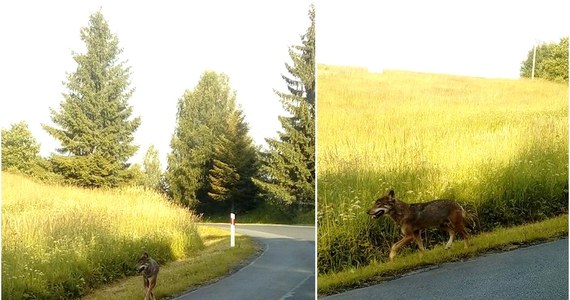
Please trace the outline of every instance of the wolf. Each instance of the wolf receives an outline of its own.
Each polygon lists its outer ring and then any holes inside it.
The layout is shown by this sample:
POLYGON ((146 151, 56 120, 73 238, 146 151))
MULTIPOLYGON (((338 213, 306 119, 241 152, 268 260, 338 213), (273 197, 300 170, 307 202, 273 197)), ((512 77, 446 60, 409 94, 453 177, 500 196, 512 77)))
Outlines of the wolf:
POLYGON ((465 211, 459 204, 452 200, 434 200, 429 202, 408 204, 396 199, 394 190, 390 190, 388 194, 377 199, 367 213, 373 218, 378 218, 385 214, 391 217, 393 221, 401 226, 401 231, 404 236, 401 240, 392 245, 389 256, 390 262, 394 259, 399 249, 414 240, 422 252, 424 249, 420 234, 420 230, 433 227, 438 227, 448 232, 450 236, 445 248, 449 250, 457 232, 462 238, 466 249, 469 245, 469 238, 464 226, 464 219, 468 217, 465 211))
POLYGON ((147 252, 144 252, 139 259, 137 269, 137 273, 142 273, 143 277, 143 281, 145 290, 145 296, 144 300, 155 299, 154 295, 152 291, 155 287, 157 283, 157 278, 159 271, 159 266, 157 262, 149 256, 147 252))

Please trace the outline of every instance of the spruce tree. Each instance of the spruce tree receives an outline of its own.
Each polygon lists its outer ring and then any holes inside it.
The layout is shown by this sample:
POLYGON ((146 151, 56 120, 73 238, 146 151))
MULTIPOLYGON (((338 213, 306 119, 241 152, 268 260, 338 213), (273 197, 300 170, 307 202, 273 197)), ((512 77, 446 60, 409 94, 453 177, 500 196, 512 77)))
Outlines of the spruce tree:
POLYGON ((284 131, 279 132, 279 139, 266 139, 269 148, 263 157, 263 165, 260 171, 263 177, 254 181, 271 200, 294 208, 308 210, 314 209, 315 187, 315 30, 314 25, 315 11, 313 5, 309 11, 310 25, 306 33, 301 36, 302 44, 290 47, 289 54, 293 64, 285 64, 289 75, 281 75, 288 87, 288 93, 275 91, 279 97, 285 110, 290 113, 290 116, 278 116, 284 131))
POLYGON ((177 124, 171 143, 172 152, 168 155, 167 179, 171 197, 176 201, 202 212, 221 212, 227 210, 233 204, 237 206, 246 206, 254 201, 255 189, 251 180, 256 170, 256 150, 247 134, 248 130, 240 111, 236 105, 236 93, 230 89, 229 78, 225 75, 207 71, 202 76, 197 86, 191 91, 186 91, 178 103, 177 124), (238 194, 237 190, 246 191, 238 194))
POLYGON ((230 116, 227 121, 227 132, 226 136, 220 136, 218 142, 214 148, 212 166, 209 172, 209 183, 210 189, 208 193, 211 199, 219 202, 224 200, 225 204, 220 207, 225 209, 230 204, 232 212, 243 212, 254 208, 257 204, 257 188, 253 182, 252 178, 258 175, 259 164, 257 155, 258 151, 253 145, 253 141, 248 134, 248 127, 240 110, 235 110, 230 116))
POLYGON ((118 62, 118 56, 122 53, 117 36, 111 33, 108 24, 99 10, 90 16, 89 25, 81 29, 80 36, 86 47, 86 53, 73 53, 73 57, 77 64, 77 70, 67 75, 67 91, 58 111, 51 109, 51 119, 58 127, 43 125, 44 129, 61 143, 61 148, 57 149, 58 155, 52 155, 51 159, 56 173, 60 174, 69 182, 77 185, 89 187, 114 187, 130 180, 127 160, 135 153, 138 147, 132 144, 134 132, 140 124, 140 118, 131 119, 132 108, 127 102, 134 90, 129 88, 129 69, 124 62, 118 62))

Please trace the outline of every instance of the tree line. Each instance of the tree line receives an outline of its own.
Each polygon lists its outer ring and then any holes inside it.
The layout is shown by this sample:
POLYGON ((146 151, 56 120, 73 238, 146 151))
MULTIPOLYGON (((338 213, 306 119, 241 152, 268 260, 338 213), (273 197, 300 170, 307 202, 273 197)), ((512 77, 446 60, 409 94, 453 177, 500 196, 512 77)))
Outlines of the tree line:
POLYGON ((66 91, 58 109, 49 108, 52 124, 41 124, 44 130, 60 142, 61 147, 47 158, 39 156, 39 147, 25 122, 13 124, 10 129, 2 129, 2 170, 14 170, 48 181, 90 188, 110 188, 135 184, 162 192, 171 200, 198 211, 207 213, 242 212, 256 208, 262 202, 271 202, 292 215, 302 211, 314 211, 315 161, 315 63, 314 6, 309 9, 310 26, 301 37, 301 44, 290 47, 289 52, 292 64, 285 63, 287 74, 282 76, 288 87, 287 92, 275 91, 290 116, 279 116, 282 128, 276 139, 266 139, 270 149, 264 150, 254 144, 242 111, 236 103, 236 91, 232 89, 228 75, 211 71, 205 71, 194 88, 185 91, 177 103, 176 126, 170 143, 171 151, 168 155, 166 171, 162 172, 156 148, 150 146, 144 157, 143 165, 131 165, 127 162, 139 148, 133 144, 133 135, 142 122, 141 117, 133 117, 133 108, 128 102, 134 91, 130 82, 130 68, 118 58, 122 52, 117 35, 112 33, 101 11, 95 12, 90 16, 88 26, 81 28, 80 37, 87 49, 85 53, 72 53, 78 68, 67 76, 66 91))
POLYGON ((541 43, 535 46, 528 51, 527 58, 521 63, 520 76, 523 78, 531 78, 533 74, 533 61, 534 63, 534 77, 556 82, 564 82, 568 83, 569 70, 568 67, 569 50, 568 37, 562 37, 558 43, 551 42, 549 43, 541 43))

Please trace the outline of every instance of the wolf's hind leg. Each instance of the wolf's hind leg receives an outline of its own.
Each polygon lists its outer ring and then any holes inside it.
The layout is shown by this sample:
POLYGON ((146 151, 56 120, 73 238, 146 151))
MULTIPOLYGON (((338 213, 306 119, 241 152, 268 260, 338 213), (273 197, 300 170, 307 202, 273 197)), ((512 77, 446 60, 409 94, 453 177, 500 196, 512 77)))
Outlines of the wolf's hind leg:
POLYGON ((425 250, 422 239, 421 240, 421 235, 419 230, 414 232, 414 239, 416 243, 417 244, 420 251, 424 251, 425 250))
POLYGON ((425 249, 421 237, 420 231, 419 230, 414 232, 414 239, 419 249, 419 254, 420 258, 423 257, 423 253, 425 249))

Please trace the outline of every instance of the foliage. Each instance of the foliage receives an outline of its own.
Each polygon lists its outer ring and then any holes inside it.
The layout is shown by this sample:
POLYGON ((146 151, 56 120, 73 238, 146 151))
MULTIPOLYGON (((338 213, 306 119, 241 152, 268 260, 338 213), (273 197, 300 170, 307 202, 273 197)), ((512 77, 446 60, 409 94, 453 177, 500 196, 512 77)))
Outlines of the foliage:
POLYGON ((81 29, 81 38, 85 43, 87 51, 85 54, 74 53, 73 57, 77 64, 77 71, 67 75, 66 93, 58 111, 51 109, 51 119, 58 127, 43 125, 44 129, 61 143, 61 148, 57 149, 59 155, 52 155, 51 160, 55 172, 62 175, 69 183, 86 187, 115 187, 131 179, 126 161, 136 152, 137 146, 132 145, 133 134, 140 124, 140 118, 130 119, 132 109, 127 102, 133 92, 129 87, 129 68, 124 66, 124 62, 118 62, 118 56, 122 51, 118 46, 118 38, 110 32, 108 25, 100 11, 90 15, 89 26, 81 29))
POLYGON ((130 173, 132 177, 132 185, 135 186, 145 187, 146 182, 146 178, 142 167, 140 163, 135 163, 130 165, 129 170, 130 173))
POLYGON ((53 183, 62 182, 63 178, 52 172, 52 166, 50 162, 44 158, 40 156, 40 146, 36 141, 28 127, 27 123, 23 121, 12 125, 10 129, 2 129, 2 161, 1 163, 3 171, 8 171, 15 173, 23 174, 45 182, 49 182, 53 183))
POLYGON ((241 212, 251 210, 257 206, 257 189, 250 178, 256 176, 259 168, 258 157, 257 155, 258 151, 253 145, 253 141, 248 134, 248 128, 243 116, 240 111, 236 111, 228 118, 228 137, 220 136, 218 140, 219 144, 215 145, 213 153, 212 167, 209 171, 208 178, 209 186, 208 195, 212 200, 230 202, 232 203, 232 211, 237 212, 241 212))
POLYGON ((144 172, 143 175, 143 186, 161 192, 161 182, 162 172, 160 163, 158 150, 153 146, 155 145, 150 145, 147 151, 144 156, 143 163, 144 172))
POLYGON ((290 116, 278 116, 284 131, 279 132, 279 139, 266 139, 269 149, 262 157, 263 163, 261 170, 263 177, 255 180, 256 183, 270 200, 295 209, 314 210, 315 172, 315 53, 315 13, 313 5, 309 11, 310 25, 305 34, 301 36, 302 44, 289 48, 289 54, 293 64, 285 64, 289 75, 282 76, 288 87, 288 93, 275 91, 281 100, 283 106, 290 116))
POLYGON ((138 188, 131 188, 115 190, 90 190, 37 183, 21 176, 3 172, 2 180, 2 299, 71 299, 80 297, 92 288, 128 275, 135 275, 134 267, 141 252, 146 249, 160 263, 192 256, 203 247, 196 225, 198 218, 183 208, 168 202, 158 194, 138 188))
MULTIPOLYGON (((401 238, 399 230, 390 219, 370 220, 365 212, 374 200, 394 188, 397 199, 411 203, 441 198, 451 198, 477 212, 481 230, 486 231, 502 226, 511 226, 544 219, 567 211, 568 199, 568 85, 543 81, 487 79, 391 71, 371 74, 362 69, 343 67, 319 66, 318 146, 318 259, 319 273, 332 272, 367 264, 374 260, 383 262, 391 244, 401 238)), ((436 231, 425 232, 428 248, 443 241, 447 236, 436 231)))
MULTIPOLYGON (((239 224, 286 224, 309 225, 315 225, 314 212, 310 211, 304 212, 300 214, 292 215, 283 213, 282 207, 278 206, 271 202, 264 201, 260 201, 260 203, 253 209, 244 214, 236 213, 236 219, 239 224)), ((229 216, 226 212, 218 214, 210 214, 204 217, 203 222, 224 223, 228 222, 229 216)))
POLYGON ((31 174, 34 168, 38 163, 40 157, 39 153, 40 149, 40 145, 36 141, 28 127, 26 122, 23 121, 12 125, 9 130, 2 129, 1 139, 1 156, 2 170, 14 168, 26 174, 31 174))
MULTIPOLYGON (((564 82, 568 83, 568 76, 569 72, 568 67, 568 52, 569 50, 568 37, 561 38, 559 43, 542 43, 536 46, 536 51, 535 70, 534 77, 559 82, 564 82)), ((531 78, 534 52, 534 47, 529 50, 527 57, 521 64, 520 76, 526 78, 531 78)))
POLYGON ((256 189, 250 178, 257 173, 257 153, 252 140, 248 135, 248 128, 241 111, 236 105, 236 93, 230 89, 228 76, 207 70, 202 76, 197 86, 191 91, 186 91, 178 103, 177 124, 171 143, 172 152, 168 156, 167 178, 170 194, 174 200, 203 212, 213 212, 228 211, 232 205, 238 210, 246 210, 254 206, 256 189))

